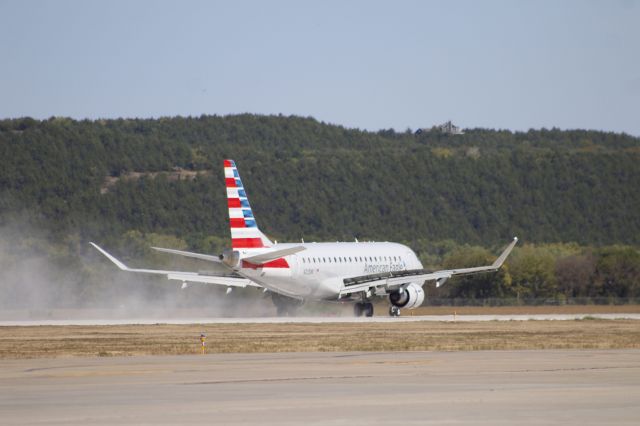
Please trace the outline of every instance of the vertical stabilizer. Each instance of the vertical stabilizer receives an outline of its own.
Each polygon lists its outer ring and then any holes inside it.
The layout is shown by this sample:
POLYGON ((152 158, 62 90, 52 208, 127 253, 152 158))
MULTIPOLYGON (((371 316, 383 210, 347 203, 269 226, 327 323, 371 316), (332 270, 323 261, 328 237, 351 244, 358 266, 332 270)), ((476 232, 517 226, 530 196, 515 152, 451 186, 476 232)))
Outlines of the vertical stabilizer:
POLYGON ((229 213, 229 219, 233 250, 269 247, 273 244, 259 229, 249 203, 248 198, 234 161, 227 159, 224 163, 225 180, 229 213))

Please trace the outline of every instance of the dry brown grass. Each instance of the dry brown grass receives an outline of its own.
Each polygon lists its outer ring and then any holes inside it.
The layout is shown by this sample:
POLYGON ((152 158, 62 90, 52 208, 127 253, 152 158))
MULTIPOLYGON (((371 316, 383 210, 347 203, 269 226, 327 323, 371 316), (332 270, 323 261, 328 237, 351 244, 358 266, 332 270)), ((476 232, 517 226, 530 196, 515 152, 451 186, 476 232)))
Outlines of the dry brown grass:
MULTIPOLYGON (((454 311, 458 315, 509 315, 558 314, 584 314, 621 313, 640 313, 640 305, 627 304, 629 305, 552 305, 530 306, 427 306, 421 307, 412 311, 403 312, 403 315, 453 315, 454 311)), ((378 309, 379 314, 386 314, 385 310, 378 309)))
POLYGON ((207 336, 207 352, 282 352, 305 351, 347 351, 480 350, 549 349, 607 349, 640 348, 640 322, 632 320, 578 320, 572 321, 430 322, 377 323, 335 323, 319 324, 301 323, 277 324, 145 325, 107 326, 60 326, 0 327, 0 358, 39 358, 43 357, 193 354, 200 352, 199 334, 203 331, 207 336))

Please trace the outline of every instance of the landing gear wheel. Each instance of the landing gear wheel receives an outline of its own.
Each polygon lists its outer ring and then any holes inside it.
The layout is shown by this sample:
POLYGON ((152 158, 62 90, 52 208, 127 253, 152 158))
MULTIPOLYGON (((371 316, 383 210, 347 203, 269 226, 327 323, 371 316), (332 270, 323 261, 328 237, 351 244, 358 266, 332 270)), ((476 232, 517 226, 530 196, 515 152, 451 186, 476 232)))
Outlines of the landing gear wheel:
POLYGON ((369 302, 360 302, 355 304, 354 305, 354 315, 357 317, 363 316, 363 315, 367 317, 372 317, 374 312, 373 304, 369 302))
POLYGON ((357 318, 358 317, 362 316, 363 312, 363 304, 361 303, 355 303, 354 306, 354 314, 357 318))
POLYGON ((368 302, 364 304, 364 309, 363 309, 365 317, 372 317, 374 313, 373 303, 368 302))
POLYGON ((295 316, 297 308, 301 306, 303 302, 292 298, 275 293, 270 294, 273 302, 276 307, 278 317, 295 316))
POLYGON ((389 309, 389 315, 392 317, 399 317, 400 315, 400 308, 396 306, 392 305, 389 309))

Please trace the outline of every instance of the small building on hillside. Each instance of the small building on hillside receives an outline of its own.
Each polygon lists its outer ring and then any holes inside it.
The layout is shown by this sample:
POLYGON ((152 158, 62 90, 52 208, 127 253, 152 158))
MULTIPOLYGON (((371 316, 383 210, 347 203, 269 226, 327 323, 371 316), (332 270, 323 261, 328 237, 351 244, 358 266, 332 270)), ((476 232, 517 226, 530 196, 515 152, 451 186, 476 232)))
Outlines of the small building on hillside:
POLYGON ((421 129, 416 130, 415 134, 419 134, 425 131, 434 131, 448 134, 453 135, 459 135, 464 133, 458 126, 454 125, 451 121, 447 121, 447 122, 439 125, 435 125, 430 129, 425 129, 419 128, 421 129))
POLYGON ((454 125, 450 120, 445 123, 434 127, 444 133, 452 134, 453 135, 464 134, 464 133, 459 127, 454 125))

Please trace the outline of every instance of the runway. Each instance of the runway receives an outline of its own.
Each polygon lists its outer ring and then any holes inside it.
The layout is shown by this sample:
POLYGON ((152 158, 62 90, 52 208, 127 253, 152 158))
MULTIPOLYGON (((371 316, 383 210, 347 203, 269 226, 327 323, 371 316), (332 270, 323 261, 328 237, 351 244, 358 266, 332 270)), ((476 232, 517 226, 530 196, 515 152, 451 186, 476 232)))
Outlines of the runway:
POLYGON ((577 320, 587 318, 607 319, 611 320, 618 319, 625 319, 640 320, 640 313, 598 313, 588 314, 527 314, 505 315, 443 315, 403 316, 395 318, 384 316, 375 316, 370 318, 345 316, 341 317, 223 317, 165 318, 127 318, 105 319, 48 319, 26 320, 0 320, 0 326, 57 326, 77 325, 81 326, 104 325, 133 325, 172 324, 176 325, 187 324, 273 324, 296 323, 386 323, 431 321, 450 322, 457 321, 461 322, 494 321, 522 321, 537 320, 541 321, 556 320, 577 320))
POLYGON ((0 411, 3 425, 55 424, 74 425, 135 424, 216 424, 239 425, 252 424, 275 425, 468 424, 491 425, 531 424, 583 425, 622 424, 635 425, 640 417, 640 350, 608 350, 560 351, 535 351, 332 353, 228 354, 215 355, 17 360, 4 360, 0 365, 0 411))

